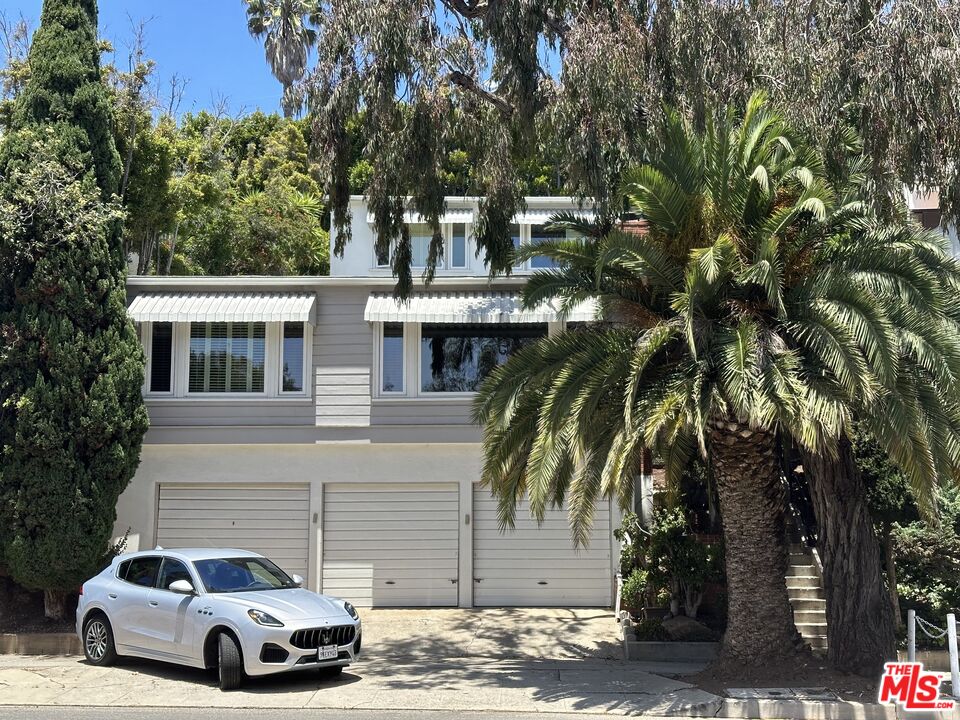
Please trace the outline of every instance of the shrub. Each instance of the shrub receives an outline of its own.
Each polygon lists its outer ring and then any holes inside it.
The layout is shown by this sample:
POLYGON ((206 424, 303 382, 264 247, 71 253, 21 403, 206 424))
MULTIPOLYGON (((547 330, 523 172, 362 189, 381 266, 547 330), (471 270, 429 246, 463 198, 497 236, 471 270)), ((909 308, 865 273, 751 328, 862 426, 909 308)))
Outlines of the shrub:
POLYGON ((621 591, 621 603, 623 607, 629 610, 637 610, 644 607, 649 577, 648 572, 640 568, 636 568, 630 574, 624 582, 621 591))
POLYGON ((634 628, 636 639, 640 641, 670 641, 671 639, 669 634, 663 626, 661 619, 647 619, 637 623, 634 628))

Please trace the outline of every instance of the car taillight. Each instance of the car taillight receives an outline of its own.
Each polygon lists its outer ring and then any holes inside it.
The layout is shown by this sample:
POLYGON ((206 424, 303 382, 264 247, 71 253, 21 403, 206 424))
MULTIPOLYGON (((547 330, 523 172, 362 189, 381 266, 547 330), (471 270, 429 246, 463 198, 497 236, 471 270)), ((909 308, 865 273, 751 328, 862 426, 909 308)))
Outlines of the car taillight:
POLYGON ((79 596, 83 596, 83 586, 81 585, 78 592, 79 596))

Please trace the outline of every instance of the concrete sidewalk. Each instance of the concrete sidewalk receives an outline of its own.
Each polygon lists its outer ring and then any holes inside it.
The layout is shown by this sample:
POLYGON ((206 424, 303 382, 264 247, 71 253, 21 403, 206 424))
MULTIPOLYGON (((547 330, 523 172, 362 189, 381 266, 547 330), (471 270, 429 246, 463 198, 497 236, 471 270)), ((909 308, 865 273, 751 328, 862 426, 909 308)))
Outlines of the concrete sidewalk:
POLYGON ((719 707, 719 698, 681 682, 639 671, 623 661, 586 659, 552 660, 533 659, 517 660, 462 658, 454 662, 400 662, 388 659, 367 660, 351 667, 337 680, 322 679, 312 672, 248 679, 241 691, 225 693, 218 690, 213 673, 135 659, 113 668, 95 668, 78 659, 5 656, 0 657, 0 705, 17 705, 169 707, 355 708, 411 710, 477 710, 531 712, 576 712, 667 715, 690 714, 698 707, 713 715, 719 707))
POLYGON ((893 708, 847 703, 822 703, 726 700, 666 675, 684 670, 676 664, 624 662, 617 627, 609 610, 502 609, 492 610, 450 610, 365 610, 363 659, 336 679, 322 678, 314 671, 248 679, 241 690, 224 694, 217 687, 215 673, 144 660, 126 659, 116 667, 96 668, 77 656, 56 657, 0 655, 0 706, 173 708, 337 709, 344 710, 530 713, 606 713, 620 715, 757 718, 814 718, 818 720, 894 720, 893 708))

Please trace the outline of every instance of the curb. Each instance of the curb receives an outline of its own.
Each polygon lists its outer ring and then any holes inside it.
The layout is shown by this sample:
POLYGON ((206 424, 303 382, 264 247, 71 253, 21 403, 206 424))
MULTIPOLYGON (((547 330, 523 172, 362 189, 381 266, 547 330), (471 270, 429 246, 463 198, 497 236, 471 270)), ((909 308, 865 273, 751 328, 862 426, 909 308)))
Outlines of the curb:
POLYGON ((0 654, 37 655, 48 655, 59 656, 82 655, 83 651, 79 638, 75 633, 6 633, 0 634, 0 654))
POLYGON ((864 703, 841 701, 760 700, 747 700, 725 699, 720 711, 714 716, 720 718, 754 718, 786 720, 897 720, 896 706, 886 706, 873 703, 864 703))
MULTIPOLYGON (((897 708, 892 705, 886 706, 873 703, 863 703, 844 701, 814 701, 759 699, 742 700, 719 697, 712 701, 682 704, 665 710, 657 708, 648 714, 673 717, 724 718, 745 720, 898 720, 897 708)), ((941 714, 939 718, 948 718, 947 714, 941 714)))

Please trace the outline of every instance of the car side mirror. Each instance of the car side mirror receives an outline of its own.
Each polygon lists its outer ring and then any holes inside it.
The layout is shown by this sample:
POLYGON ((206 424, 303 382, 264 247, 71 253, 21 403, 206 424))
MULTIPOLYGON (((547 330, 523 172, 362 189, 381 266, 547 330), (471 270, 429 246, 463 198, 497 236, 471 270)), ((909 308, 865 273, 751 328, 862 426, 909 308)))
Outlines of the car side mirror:
POLYGON ((187 595, 191 595, 195 594, 194 588, 190 581, 183 579, 172 582, 168 587, 169 590, 175 593, 187 595))
POLYGON ((302 587, 304 582, 304 579, 300 576, 296 574, 294 574, 291 578, 296 585, 298 587, 302 587))

